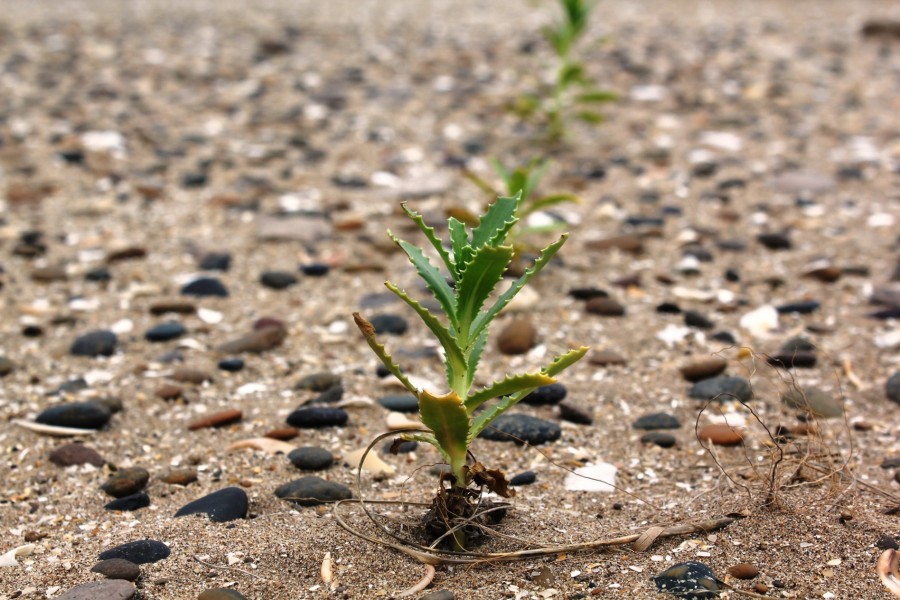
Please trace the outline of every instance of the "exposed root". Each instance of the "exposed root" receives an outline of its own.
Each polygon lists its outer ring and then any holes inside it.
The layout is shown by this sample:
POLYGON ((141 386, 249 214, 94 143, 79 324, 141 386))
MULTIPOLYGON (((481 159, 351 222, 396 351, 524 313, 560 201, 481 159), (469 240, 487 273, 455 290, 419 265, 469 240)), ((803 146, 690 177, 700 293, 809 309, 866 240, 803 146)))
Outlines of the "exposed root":
POLYGON ((400 592, 396 595, 397 599, 414 595, 426 589, 430 585, 434 578, 436 572, 434 566, 430 564, 425 564, 425 575, 414 585, 400 592))

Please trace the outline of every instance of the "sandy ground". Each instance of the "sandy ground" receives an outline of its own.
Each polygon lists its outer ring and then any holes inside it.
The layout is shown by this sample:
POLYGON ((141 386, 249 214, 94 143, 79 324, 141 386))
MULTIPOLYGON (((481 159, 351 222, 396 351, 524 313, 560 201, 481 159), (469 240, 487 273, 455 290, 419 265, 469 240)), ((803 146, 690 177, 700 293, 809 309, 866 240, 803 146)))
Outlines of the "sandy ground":
MULTIPOLYGON (((370 402, 389 392, 348 317, 388 279, 417 290, 413 270, 386 240, 387 227, 416 240, 397 208, 404 197, 433 222, 454 206, 476 211, 486 198, 453 166, 462 161, 488 179, 490 156, 513 162, 548 153, 555 160, 541 190, 576 192, 584 201, 558 210, 571 225, 571 242, 533 284, 538 300, 522 310, 538 327, 540 345, 523 357, 486 353, 481 381, 545 363, 551 355, 580 344, 616 351, 628 364, 604 368, 585 360, 563 375, 569 399, 593 414, 593 426, 562 422, 562 439, 537 449, 480 440, 472 447, 481 462, 512 474, 534 469, 538 483, 521 488, 500 531, 539 545, 578 543, 736 513, 744 516, 722 530, 661 539, 643 553, 624 547, 501 564, 438 567, 433 586, 464 598, 659 598, 651 577, 678 562, 701 561, 736 589, 763 585, 774 598, 887 598, 875 572, 879 538, 899 535, 895 473, 879 463, 900 454, 895 404, 885 398, 884 383, 900 364, 896 347, 876 342, 897 332, 897 322, 867 318, 872 291, 895 288, 900 210, 900 42, 865 39, 858 32, 867 18, 900 18, 890 2, 602 2, 581 53, 597 81, 621 95, 598 128, 574 124, 565 145, 548 149, 504 106, 551 75, 554 62, 539 32, 555 15, 551 2, 338 2, 323 3, 9 2, 0 16, 0 156, 0 282, 0 353, 16 365, 0 386, 0 553, 33 542, 33 553, 0 570, 0 598, 52 598, 99 575, 89 572, 101 550, 145 537, 169 544, 171 557, 142 567, 138 594, 144 599, 192 599, 205 589, 230 586, 249 598, 390 598, 423 577, 420 563, 344 532, 328 509, 295 508, 273 496, 274 488, 301 475, 282 455, 225 449, 277 427, 310 394, 293 390, 300 377, 323 370, 339 374, 352 404, 347 427, 303 431, 291 444, 322 446, 343 457, 385 430, 386 410, 370 402), (83 440, 116 466, 149 469, 151 506, 135 512, 104 511, 107 467, 56 467, 47 456, 65 441, 13 426, 57 402, 118 397, 124 406, 106 429, 83 440), (202 314, 180 317, 188 336, 162 345, 145 341, 143 331, 166 319, 148 311, 197 273, 197 255, 228 250, 233 266, 220 276, 231 296, 193 301, 202 314), (728 360, 728 373, 751 379, 756 417, 740 405, 707 406, 690 398, 678 368, 687 360, 716 353, 728 360), (844 418, 820 420, 817 434, 775 447, 767 431, 798 425, 796 413, 778 400, 793 378, 842 399, 844 418), (247 359, 242 372, 216 371, 217 345, 237 337, 264 315, 284 320, 289 334, 283 345, 247 359), (243 486, 250 498, 250 517, 225 524, 172 516, 185 503, 228 485, 243 486), (276 211, 322 211, 331 219, 323 236, 277 242, 260 241, 259 224, 276 211), (154 395, 174 368, 160 357, 177 348, 187 365, 214 373, 213 383, 186 387, 185 400, 167 403, 154 395), (788 372, 770 368, 762 357, 800 334, 819 348, 816 368, 788 372), (815 299, 822 307, 810 315, 785 314, 766 336, 740 327, 741 317, 759 307, 815 299), (571 492, 563 485, 568 470, 590 462, 617 466, 616 492, 571 492), (280 292, 261 287, 259 273, 313 261, 330 262, 332 271, 280 292), (95 359, 69 356, 69 344, 84 331, 115 327, 122 332, 115 356, 95 359), (644 444, 631 422, 660 410, 681 420, 673 449, 644 444), (623 318, 593 316, 566 291, 587 285, 605 289, 627 307, 623 318), (743 446, 705 449, 693 427, 725 418, 746 428, 743 446), (812 195, 771 184, 774 177, 799 170, 829 180, 828 189, 812 195), (112 263, 109 284, 85 281, 84 274, 118 249, 144 249, 146 257, 112 263), (239 425, 187 432, 188 422, 225 407, 244 411, 239 425), (715 329, 682 331, 683 317, 655 311, 666 300, 711 317, 715 329), (60 149, 85 148, 87 132, 119 132, 123 139, 104 137, 79 166, 64 163, 60 149), (644 254, 597 249, 596 242, 623 233, 644 236, 644 254), (23 231, 42 230, 48 251, 35 259, 13 253, 23 231), (181 488, 157 480, 171 466, 196 467, 199 481, 181 488), (695 241, 713 254, 693 275, 684 269, 683 247, 695 241), (773 252, 755 241, 757 233, 788 230, 794 247, 773 252), (801 276, 822 258, 844 271, 833 284, 801 276), (665 206, 680 208, 659 227, 629 229, 628 216, 657 217, 665 206), (711 177, 691 176, 698 149, 719 167, 711 177), (62 398, 47 393, 80 376, 90 388, 62 398), (731 578, 728 568, 747 561, 760 570, 750 582, 731 578), (66 278, 35 282, 34 270, 62 265, 66 278), (334 559, 334 589, 319 574, 326 552, 334 559), (201 187, 184 187, 185 173, 207 173, 201 187), (721 250, 722 240, 744 241, 742 252, 721 250), (735 334, 734 346, 711 337, 720 330, 735 334), (616 285, 636 275, 640 285, 616 285)), ((389 479, 363 474, 361 491, 370 499, 428 501, 435 488, 436 452, 422 447, 412 456, 382 456, 399 471, 389 479)), ((433 342, 411 312, 396 302, 362 312, 397 312, 413 322, 408 334, 387 340, 418 377, 441 381, 433 342)), ((355 468, 339 462, 322 476, 355 488, 355 468)), ((520 411, 560 423, 555 407, 528 407, 520 411)), ((370 531, 359 510, 350 506, 350 522, 370 531)), ((519 543, 496 541, 488 549, 518 548, 519 543)))

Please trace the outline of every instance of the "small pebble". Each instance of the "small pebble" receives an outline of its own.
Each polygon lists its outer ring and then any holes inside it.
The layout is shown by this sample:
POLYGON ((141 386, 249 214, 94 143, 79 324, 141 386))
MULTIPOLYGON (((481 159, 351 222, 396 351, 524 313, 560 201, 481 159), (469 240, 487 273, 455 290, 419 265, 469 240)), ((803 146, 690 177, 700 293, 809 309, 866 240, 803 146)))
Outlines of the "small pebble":
POLYGON ((101 485, 101 490, 113 497, 119 498, 136 493, 144 488, 149 480, 149 473, 146 468, 138 467, 129 467, 120 469, 111 474, 105 483, 101 485))
POLYGON ((752 388, 748 380, 739 376, 720 376, 702 380, 693 385, 687 394, 692 398, 700 400, 715 400, 723 401, 736 400, 744 402, 751 400, 753 396, 752 388))
POLYGON ((720 375, 727 368, 727 362, 724 358, 717 356, 698 356, 690 359, 678 369, 682 377, 688 381, 694 382, 720 375))
POLYGON ((78 337, 73 343, 70 348, 70 354, 77 356, 97 357, 98 356, 110 356, 114 354, 118 342, 116 334, 111 331, 103 330, 96 330, 78 337))
POLYGON ((658 412, 641 416, 633 422, 632 427, 636 429, 650 430, 669 429, 675 429, 680 428, 681 424, 675 416, 662 412, 658 412))
POLYGON ((187 330, 182 324, 174 321, 170 321, 158 325, 146 331, 144 335, 145 339, 152 342, 162 342, 175 339, 185 334, 187 330))
POLYGON ((608 297, 596 297, 587 301, 585 308, 586 312, 596 315, 610 317, 615 317, 624 316, 626 312, 625 306, 612 298, 608 297))
POLYGON ((379 314, 372 317, 369 321, 375 329, 377 335, 403 335, 408 329, 408 323, 406 319, 398 315, 392 314, 379 314))
POLYGON ((704 315, 696 311, 688 310, 683 313, 685 325, 689 327, 694 327, 700 329, 711 329, 715 327, 715 323, 704 315))
POLYGON ((818 418, 837 418, 842 417, 844 413, 842 403, 831 394, 815 387, 806 387, 798 389, 794 386, 782 394, 781 400, 790 407, 806 411, 818 418))
POLYGON ((290 413, 286 420, 289 425, 302 429, 342 426, 346 424, 349 416, 344 409, 319 406, 312 406, 310 407, 301 408, 290 413))
POLYGON ((53 406, 42 411, 34 420, 38 423, 62 427, 85 429, 101 429, 107 425, 111 417, 111 411, 107 406, 94 402, 74 402, 53 406))
POLYGON ((627 360, 622 355, 615 351, 608 349, 604 349, 600 350, 596 350, 590 353, 588 359, 591 364, 598 366, 619 366, 627 364, 627 360))
POLYGON ((81 584, 69 589, 61 595, 55 597, 55 600, 128 600, 134 597, 137 591, 134 585, 129 581, 121 579, 108 579, 106 580, 98 581, 81 584))
POLYGON ((202 256, 197 266, 202 270, 209 271, 227 271, 230 269, 232 258, 231 254, 224 252, 211 252, 202 256))
POLYGON ((290 501, 302 506, 314 506, 339 500, 346 500, 352 498, 352 493, 348 487, 339 483, 325 480, 315 476, 307 476, 282 485, 275 490, 275 494, 278 498, 290 501))
POLYGON ((286 289, 294 285, 298 282, 298 278, 293 273, 285 271, 268 271, 261 274, 260 279, 260 283, 264 286, 272 289, 279 290, 286 289))
POLYGON ((537 329, 529 318, 520 317, 512 320, 501 330, 497 338, 497 347, 500 352, 505 355, 516 355, 525 354, 535 346, 537 342, 537 329))
POLYGON ((203 277, 190 282, 182 287, 180 291, 182 295, 201 297, 229 297, 229 291, 219 278, 207 277, 203 277))
POLYGON ((175 517, 197 514, 206 514, 211 521, 219 523, 232 521, 246 517, 249 506, 249 501, 246 493, 241 487, 227 487, 197 499, 183 506, 175 513, 175 517))
POLYGON ((321 372, 305 376, 295 384, 294 389, 299 390, 308 390, 318 392, 322 392, 337 385, 341 385, 342 381, 340 376, 329 372, 321 372))
POLYGON ((174 384, 163 384, 153 392, 155 396, 163 400, 170 401, 177 400, 183 397, 184 391, 182 387, 174 384))
POLYGON ((214 377, 211 373, 197 369, 185 367, 177 367, 169 377, 174 381, 183 383, 200 384, 214 381, 214 377))
POLYGON ((143 492, 136 493, 120 497, 115 500, 109 502, 103 507, 107 510, 116 511, 133 511, 150 506, 150 499, 147 493, 143 492))
POLYGON ((519 486, 530 485, 536 482, 536 473, 530 470, 517 474, 510 478, 509 485, 514 486, 519 486))
POLYGON ((74 465, 89 464, 99 468, 103 466, 106 462, 104 458, 94 449, 78 443, 69 443, 55 449, 49 456, 49 460, 58 466, 65 467, 74 465))
POLYGON ((770 250, 784 250, 792 248, 792 244, 789 236, 785 233, 764 233, 757 236, 757 241, 770 250))
POLYGON ((700 440, 704 441, 708 441, 715 445, 724 446, 735 446, 743 443, 744 437, 743 433, 738 429, 724 424, 708 424, 699 428, 697 435, 700 440))
POLYGON ((893 402, 900 403, 900 371, 897 371, 886 380, 884 388, 886 397, 893 402))
POLYGON ((676 437, 671 434, 659 431, 649 431, 641 436, 640 441, 645 444, 653 444, 663 448, 670 448, 676 445, 677 441, 676 437))
POLYGON ((235 409, 226 409, 205 416, 192 422, 188 425, 188 429, 192 431, 207 428, 211 428, 220 427, 238 422, 242 419, 243 415, 242 411, 235 409))
POLYGON ((332 453, 325 448, 317 447, 302 447, 291 451, 288 455, 288 458, 295 467, 302 470, 317 471, 328 469, 334 464, 334 457, 332 453))
POLYGON ((660 573, 653 578, 658 591, 675 595, 679 598, 689 599, 698 598, 717 598, 722 590, 721 583, 709 567, 701 562, 691 561, 677 564, 660 573))
POLYGON ((522 399, 523 403, 534 406, 553 405, 560 403, 566 397, 567 389, 562 383, 558 382, 539 387, 522 399))
POLYGON ((391 411, 406 413, 417 413, 419 408, 417 397, 411 394, 403 394, 401 395, 389 395, 378 398, 378 403, 385 408, 391 411))
POLYGON ((166 558, 172 553, 167 545, 159 541, 147 539, 124 543, 102 552, 99 556, 99 560, 103 560, 115 558, 120 558, 128 560, 138 565, 157 562, 166 558))
POLYGON ((743 563, 739 563, 728 568, 727 571, 730 575, 738 579, 744 580, 753 579, 759 575, 759 571, 757 567, 750 563, 745 562, 743 563))
POLYGON ((225 354, 239 354, 244 352, 253 353, 261 353, 276 347, 280 346, 287 336, 287 329, 275 326, 257 329, 240 337, 225 343, 217 347, 218 351, 225 354))
POLYGON ((228 588, 212 588, 203 591, 197 596, 197 600, 246 600, 245 596, 236 590, 228 588))
POLYGON ((198 480, 198 474, 196 469, 192 467, 185 467, 173 469, 160 477, 160 480, 168 484, 186 486, 198 480))
POLYGON ((456 600, 454 593, 448 590, 438 590, 426 594, 421 596, 419 600, 456 600))
POLYGON ((497 418, 494 422, 480 433, 478 437, 495 441, 509 441, 519 444, 527 443, 531 445, 538 445, 559 439, 561 435, 561 427, 555 423, 520 413, 506 413, 497 418))
POLYGON ((101 561, 91 568, 91 572, 99 573, 108 579, 114 579, 130 581, 135 581, 140 575, 140 567, 131 561, 119 558, 114 558, 101 561))
POLYGON ((238 372, 244 369, 245 363, 244 359, 238 358, 229 358, 220 360, 217 364, 217 367, 223 371, 232 372, 238 372))
POLYGON ((559 412, 559 416, 562 420, 581 425, 589 425, 593 424, 593 417, 591 412, 586 408, 575 404, 569 401, 563 401, 558 404, 559 412))

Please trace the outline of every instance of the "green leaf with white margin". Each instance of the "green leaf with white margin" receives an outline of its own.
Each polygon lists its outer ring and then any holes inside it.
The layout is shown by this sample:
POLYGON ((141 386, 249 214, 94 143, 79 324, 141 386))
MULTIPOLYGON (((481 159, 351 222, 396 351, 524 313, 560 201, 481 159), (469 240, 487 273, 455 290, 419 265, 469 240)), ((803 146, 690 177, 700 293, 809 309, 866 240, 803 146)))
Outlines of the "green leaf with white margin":
POLYGON ((538 258, 532 266, 504 292, 488 310, 478 315, 472 328, 469 332, 469 338, 471 339, 477 336, 515 296, 527 283, 530 279, 542 269, 565 242, 569 234, 563 234, 557 241, 542 250, 538 258))
POLYGON ((479 332, 472 333, 471 326, 476 319, 482 307, 503 276, 514 254, 514 248, 510 246, 492 246, 486 245, 478 249, 470 263, 464 266, 460 280, 457 284, 456 299, 459 323, 458 330, 461 342, 467 345, 479 332))
POLYGON ((496 381, 489 386, 469 396, 465 401, 466 410, 471 413, 484 403, 495 398, 512 395, 523 390, 536 388, 554 383, 556 379, 541 372, 536 373, 526 373, 509 376, 500 381, 496 381))
POLYGON ((405 241, 398 239, 389 230, 388 234, 395 243, 404 251, 426 285, 440 304, 450 321, 452 327, 456 329, 458 325, 456 318, 456 299, 453 290, 438 269, 432 265, 421 249, 405 241))
POLYGON ((441 322, 416 300, 410 297, 407 293, 388 281, 384 283, 386 287, 407 303, 419 316, 440 342, 445 352, 447 370, 448 384, 452 384, 457 373, 465 373, 467 366, 467 362, 457 339, 441 322))
POLYGON ((487 211, 481 218, 478 226, 473 229, 471 247, 476 250, 486 245, 499 245, 504 241, 507 233, 517 221, 515 213, 521 198, 521 191, 513 197, 500 197, 488 207, 487 211))
POLYGON ((401 207, 407 216, 414 221, 435 249, 450 273, 455 272, 455 264, 453 259, 443 245, 442 241, 435 233, 434 229, 426 224, 422 215, 408 208, 406 203, 401 203, 401 207))
MULTIPOLYGON (((498 417, 516 404, 540 385, 535 387, 523 389, 503 398, 497 403, 483 411, 474 417, 468 436, 469 443, 475 438, 498 417)), ((579 347, 555 358, 548 367, 542 369, 541 373, 552 378, 582 358, 590 348, 587 347, 579 347)))
POLYGON ((451 242, 451 246, 453 250, 455 266, 453 273, 454 280, 458 281, 460 272, 463 265, 471 258, 472 250, 469 244, 468 233, 465 224, 452 216, 448 221, 448 227, 450 232, 451 242))
POLYGON ((364 336, 369 346, 382 362, 387 369, 403 384, 409 392, 418 397, 419 391, 408 379, 402 372, 400 368, 393 360, 390 354, 388 354, 383 345, 379 343, 376 338, 374 326, 367 320, 358 313, 354 312, 353 317, 356 324, 364 336))
POLYGON ((442 396, 435 396, 424 389, 419 395, 419 410, 423 423, 430 429, 438 443, 437 445, 455 473, 465 464, 468 445, 469 417, 462 400, 457 394, 452 391, 442 396))

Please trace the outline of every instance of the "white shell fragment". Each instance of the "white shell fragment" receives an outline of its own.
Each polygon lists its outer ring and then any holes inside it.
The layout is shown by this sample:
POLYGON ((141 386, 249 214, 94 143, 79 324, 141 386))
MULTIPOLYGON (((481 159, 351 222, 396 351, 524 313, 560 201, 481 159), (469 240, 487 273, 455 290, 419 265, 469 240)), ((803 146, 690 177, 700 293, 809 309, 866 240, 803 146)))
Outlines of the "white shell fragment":
POLYGON ((742 316, 739 323, 740 327, 746 330, 756 337, 766 337, 779 326, 779 316, 775 307, 770 305, 764 305, 742 316))
MULTIPOLYGON (((396 472, 396 468, 387 463, 380 458, 375 451, 370 451, 366 456, 365 460, 362 465, 363 470, 378 475, 393 476, 396 472)), ((359 465, 366 448, 361 448, 348 453, 344 457, 344 461, 349 464, 355 469, 359 465)))
POLYGON ((18 566, 17 557, 26 557, 32 554, 35 547, 35 544, 26 544, 10 550, 2 555, 0 555, 0 567, 18 566))
POLYGON ((49 425, 21 419, 14 419, 12 423, 29 430, 47 435, 61 437, 82 436, 93 435, 98 431, 95 429, 84 429, 49 425))
POLYGON ((615 466, 608 463, 601 462, 594 464, 589 464, 583 467, 577 469, 567 475, 564 481, 565 489, 571 491, 604 492, 610 493, 615 491, 615 481, 617 470, 615 466))
POLYGON ((248 439, 235 442, 228 446, 226 450, 230 451, 247 448, 258 450, 271 454, 275 454, 279 453, 288 454, 297 447, 286 442, 270 438, 262 437, 248 439))

